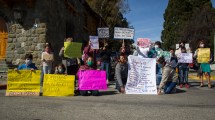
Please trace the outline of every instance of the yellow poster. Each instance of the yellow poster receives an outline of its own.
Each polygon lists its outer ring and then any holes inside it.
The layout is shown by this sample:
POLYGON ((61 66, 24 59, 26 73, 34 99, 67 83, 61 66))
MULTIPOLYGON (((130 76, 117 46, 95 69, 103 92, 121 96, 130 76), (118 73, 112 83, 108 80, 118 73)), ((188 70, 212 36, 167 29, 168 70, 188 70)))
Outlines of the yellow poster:
POLYGON ((197 60, 198 58, 198 63, 208 63, 210 59, 210 48, 199 48, 198 51, 197 60))
POLYGON ((64 42, 64 57, 72 58, 76 57, 80 58, 82 55, 81 49, 82 45, 82 43, 74 42, 64 42))
POLYGON ((64 75, 50 74, 46 74, 44 75, 43 92, 43 96, 73 96, 74 94, 74 86, 75 76, 71 75, 64 75))
POLYGON ((40 88, 40 70, 30 71, 32 70, 21 70, 17 71, 13 70, 8 70, 8 76, 7 85, 6 96, 39 96, 40 88))

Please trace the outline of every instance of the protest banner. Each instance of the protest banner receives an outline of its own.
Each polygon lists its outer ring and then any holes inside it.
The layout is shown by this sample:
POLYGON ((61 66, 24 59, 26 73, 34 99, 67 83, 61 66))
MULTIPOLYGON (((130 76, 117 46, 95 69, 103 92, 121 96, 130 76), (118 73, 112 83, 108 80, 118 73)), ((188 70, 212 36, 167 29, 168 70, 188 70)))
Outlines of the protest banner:
POLYGON ((151 46, 151 42, 149 38, 137 38, 138 46, 146 48, 149 48, 151 46))
POLYGON ((156 79, 156 58, 142 58, 135 56, 130 55, 128 58, 129 68, 130 68, 128 72, 128 77, 125 89, 127 95, 128 94, 157 94, 156 79))
POLYGON ((98 38, 109 38, 109 28, 99 28, 97 29, 98 33, 98 38))
POLYGON ((98 36, 89 36, 89 37, 91 44, 90 43, 91 49, 99 49, 99 45, 98 36))
POLYGON ((81 57, 82 56, 81 47, 82 47, 82 43, 74 42, 64 42, 64 57, 72 58, 75 57, 81 57))
POLYGON ((73 96, 74 94, 74 86, 75 76, 73 75, 64 75, 50 74, 46 74, 44 75, 43 92, 43 96, 73 96))
POLYGON ((179 56, 178 63, 193 63, 193 57, 192 53, 179 53, 179 56))
POLYGON ((7 88, 6 92, 6 96, 39 96, 40 88, 40 70, 30 71, 32 70, 18 70, 20 71, 12 70, 8 70, 7 88))
POLYGON ((199 48, 198 51, 197 57, 198 63, 208 63, 210 59, 210 48, 199 48))
POLYGON ((79 89, 82 90, 107 90, 106 76, 106 72, 105 71, 97 70, 82 70, 84 71, 79 71, 78 75, 79 77, 79 89))
POLYGON ((125 28, 115 27, 114 30, 114 39, 133 39, 134 37, 134 29, 125 28))

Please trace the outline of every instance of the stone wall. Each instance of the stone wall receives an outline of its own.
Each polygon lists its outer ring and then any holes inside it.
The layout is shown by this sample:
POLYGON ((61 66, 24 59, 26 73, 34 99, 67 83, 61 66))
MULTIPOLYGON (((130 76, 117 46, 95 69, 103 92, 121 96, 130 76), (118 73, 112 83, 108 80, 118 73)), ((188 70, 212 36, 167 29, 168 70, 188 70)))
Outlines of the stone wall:
POLYGON ((33 58, 34 64, 35 62, 37 66, 40 66, 41 62, 41 52, 42 52, 45 45, 46 39, 46 31, 47 31, 45 23, 40 23, 37 28, 32 28, 28 30, 26 30, 19 24, 14 24, 9 26, 8 42, 7 49, 7 57, 6 61, 9 63, 11 63, 14 65, 18 65, 24 63, 25 58, 25 54, 30 53, 32 54, 34 59, 33 58))
POLYGON ((99 24, 98 18, 93 20, 94 15, 90 15, 87 20, 87 17, 83 14, 94 14, 89 8, 82 4, 85 2, 81 0, 32 0, 33 4, 29 7, 27 3, 18 0, 16 1, 11 1, 14 3, 9 5, 5 4, 0 4, 0 13, 3 13, 8 19, 8 39, 7 54, 6 59, 8 64, 18 65, 24 63, 24 58, 26 53, 32 53, 34 58, 33 59, 37 66, 40 67, 41 61, 41 53, 46 42, 52 43, 53 48, 55 61, 54 66, 62 61, 58 54, 63 44, 65 37, 73 37, 75 42, 80 42, 87 41, 92 33, 95 34, 96 30, 97 24, 99 24), (14 17, 14 10, 22 11, 21 25, 14 17), (39 27, 33 27, 36 19, 39 27), (90 28, 86 31, 85 27, 90 28), (88 22, 86 26, 86 21, 88 22))

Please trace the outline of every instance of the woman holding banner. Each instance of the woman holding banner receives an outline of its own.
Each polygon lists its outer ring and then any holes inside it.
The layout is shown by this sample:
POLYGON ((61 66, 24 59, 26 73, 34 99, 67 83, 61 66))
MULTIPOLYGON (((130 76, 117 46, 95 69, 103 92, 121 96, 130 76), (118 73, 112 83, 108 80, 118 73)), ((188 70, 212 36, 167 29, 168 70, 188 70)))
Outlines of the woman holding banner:
POLYGON ((213 87, 211 86, 210 75, 211 70, 210 65, 211 61, 212 63, 214 59, 212 52, 211 53, 210 48, 207 48, 205 42, 202 40, 201 40, 198 45, 198 49, 195 51, 194 56, 195 58, 196 56, 199 65, 198 76, 200 77, 201 81, 200 87, 203 87, 204 86, 203 77, 203 73, 208 81, 208 88, 209 88, 213 87))
MULTIPOLYGON (((94 62, 93 64, 93 58, 89 56, 90 57, 86 58, 85 65, 80 66, 79 71, 84 70, 95 70, 95 68, 93 66, 94 62)), ((79 90, 81 95, 84 96, 88 96, 88 94, 89 96, 88 91, 90 91, 93 96, 99 96, 99 91, 98 90, 79 90)), ((79 76, 79 72, 78 71, 77 76, 79 76)))

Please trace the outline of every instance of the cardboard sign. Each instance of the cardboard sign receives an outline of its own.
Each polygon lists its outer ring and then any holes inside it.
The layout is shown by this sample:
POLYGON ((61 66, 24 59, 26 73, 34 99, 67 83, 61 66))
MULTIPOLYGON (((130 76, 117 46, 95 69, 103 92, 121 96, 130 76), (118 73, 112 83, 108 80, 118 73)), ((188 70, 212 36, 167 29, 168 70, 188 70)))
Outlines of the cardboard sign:
POLYGON ((125 28, 115 27, 114 30, 114 39, 133 39, 134 37, 134 29, 125 28))
POLYGON ((197 57, 198 63, 208 63, 210 59, 210 48, 200 48, 198 49, 198 53, 197 57))
POLYGON ((81 49, 82 45, 82 43, 74 42, 64 42, 64 57, 72 58, 76 57, 80 58, 82 55, 81 49))
POLYGON ((21 70, 17 71, 13 70, 8 70, 8 78, 7 85, 6 96, 39 96, 40 88, 40 71, 38 70, 34 71, 28 70, 21 70))
POLYGON ((98 33, 98 38, 109 38, 109 28, 99 28, 97 29, 98 33))
POLYGON ((53 59, 53 54, 43 54, 42 58, 43 56, 43 60, 44 59, 47 61, 52 61, 53 59))
POLYGON ((90 43, 91 49, 99 49, 99 45, 98 36, 89 36, 89 37, 91 44, 90 43))
POLYGON ((50 74, 46 74, 44 75, 43 92, 43 96, 73 96, 74 94, 74 86, 75 76, 71 75, 64 75, 50 74))
POLYGON ((129 66, 128 77, 125 89, 126 90, 126 94, 157 94, 156 79, 156 58, 142 58, 135 56, 130 55, 128 58, 129 66))
POLYGON ((78 75, 79 77, 79 89, 82 90, 107 90, 106 76, 106 72, 105 71, 97 70, 82 70, 84 71, 79 71, 78 75))
POLYGON ((146 48, 149 48, 151 46, 151 42, 149 38, 138 38, 137 41, 138 42, 138 46, 146 48))
POLYGON ((193 57, 192 53, 179 53, 178 62, 179 63, 193 63, 193 57))

